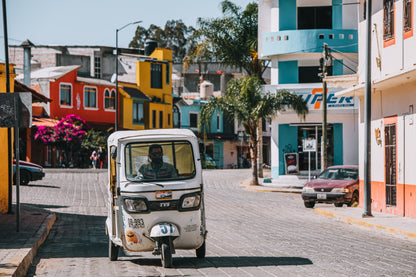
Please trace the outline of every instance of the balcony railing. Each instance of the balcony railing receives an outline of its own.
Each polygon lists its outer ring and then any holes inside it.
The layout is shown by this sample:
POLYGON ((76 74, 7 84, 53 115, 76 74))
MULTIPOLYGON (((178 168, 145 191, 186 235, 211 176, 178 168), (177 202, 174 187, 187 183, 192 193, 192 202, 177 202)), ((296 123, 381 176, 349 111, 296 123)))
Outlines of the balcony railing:
POLYGON ((267 33, 263 34, 263 56, 267 56, 300 53, 315 53, 322 52, 323 43, 327 43, 329 47, 338 51, 346 53, 358 53, 358 30, 349 30, 341 29, 343 30, 327 29, 311 29, 309 30, 291 30, 267 33))

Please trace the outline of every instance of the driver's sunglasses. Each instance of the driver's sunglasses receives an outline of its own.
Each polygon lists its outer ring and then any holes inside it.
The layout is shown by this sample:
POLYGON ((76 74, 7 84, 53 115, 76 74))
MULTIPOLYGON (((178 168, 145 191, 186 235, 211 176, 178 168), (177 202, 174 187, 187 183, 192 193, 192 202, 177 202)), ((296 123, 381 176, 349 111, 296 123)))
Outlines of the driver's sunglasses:
POLYGON ((163 152, 159 151, 157 152, 152 152, 151 155, 154 156, 162 156, 163 154, 163 152))

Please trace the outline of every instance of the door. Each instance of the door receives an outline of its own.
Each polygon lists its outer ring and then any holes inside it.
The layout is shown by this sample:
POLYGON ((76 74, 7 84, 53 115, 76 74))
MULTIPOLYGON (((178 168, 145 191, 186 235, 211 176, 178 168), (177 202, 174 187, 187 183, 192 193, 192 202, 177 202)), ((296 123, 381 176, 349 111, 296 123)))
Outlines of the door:
POLYGON ((385 173, 386 195, 386 206, 396 206, 396 179, 397 181, 396 174, 396 123, 386 124, 384 128, 385 136, 385 173))

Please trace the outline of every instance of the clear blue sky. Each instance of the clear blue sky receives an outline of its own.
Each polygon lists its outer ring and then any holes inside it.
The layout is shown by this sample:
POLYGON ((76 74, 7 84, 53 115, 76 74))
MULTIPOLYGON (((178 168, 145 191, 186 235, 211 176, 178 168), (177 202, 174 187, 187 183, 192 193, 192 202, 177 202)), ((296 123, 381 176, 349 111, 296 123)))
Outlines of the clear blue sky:
MULTIPOLYGON (((147 29, 151 23, 163 28, 167 20, 181 20, 188 26, 196 26, 197 17, 208 18, 222 17, 220 6, 221 0, 161 0, 157 1, 141 0, 6 0, 8 35, 9 45, 20 45, 24 40, 28 39, 36 45, 84 45, 115 46, 116 30, 131 22, 142 20, 141 26, 147 29)), ((119 47, 127 47, 134 34, 136 26, 129 26, 119 32, 119 47)), ((1 17, 0 28, 0 62, 4 62, 4 42, 3 17, 1 17)), ((249 2, 258 2, 254 0, 232 0, 231 1, 244 9, 249 2)), ((1 16, 3 12, 2 6, 0 6, 1 16)))

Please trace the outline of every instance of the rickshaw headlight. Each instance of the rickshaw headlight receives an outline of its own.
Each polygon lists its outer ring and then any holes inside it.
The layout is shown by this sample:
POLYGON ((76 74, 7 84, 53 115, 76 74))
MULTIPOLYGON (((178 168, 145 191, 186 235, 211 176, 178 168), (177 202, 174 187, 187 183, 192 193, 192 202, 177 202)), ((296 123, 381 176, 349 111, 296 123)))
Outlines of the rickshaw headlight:
POLYGON ((128 212, 146 212, 148 211, 148 207, 145 199, 141 198, 125 198, 124 201, 125 207, 128 212))
POLYGON ((181 204, 180 208, 182 209, 180 210, 191 210, 198 209, 200 205, 201 197, 202 196, 198 193, 194 193, 192 194, 187 194, 182 196, 181 204))

